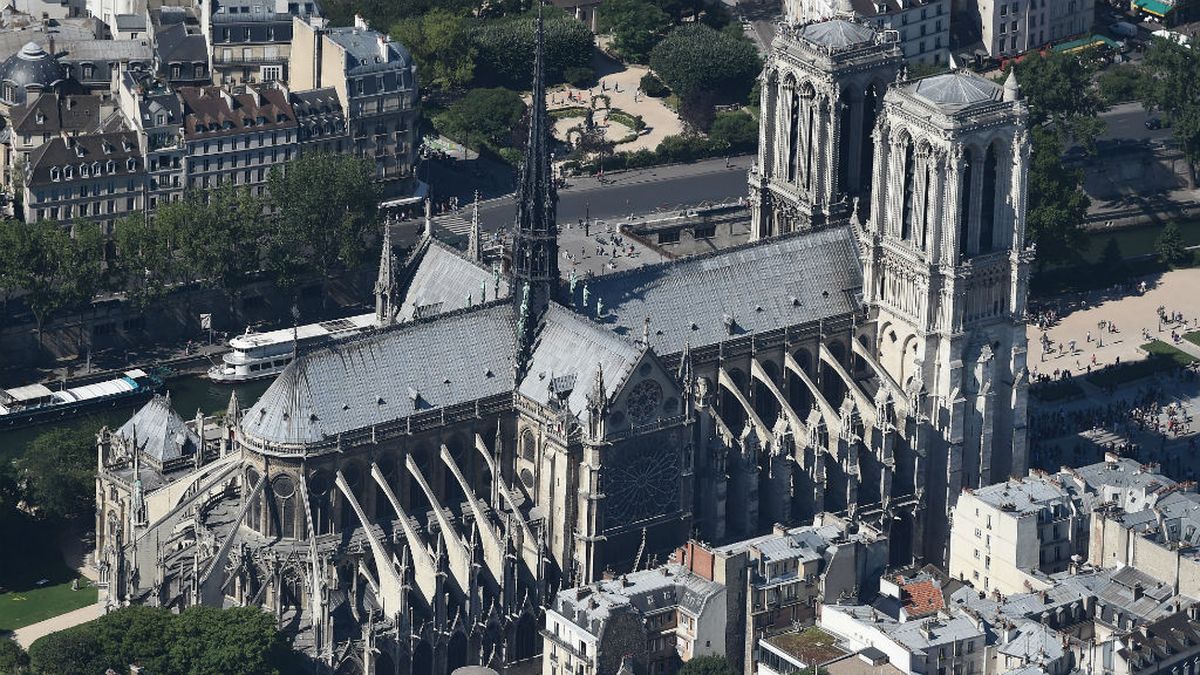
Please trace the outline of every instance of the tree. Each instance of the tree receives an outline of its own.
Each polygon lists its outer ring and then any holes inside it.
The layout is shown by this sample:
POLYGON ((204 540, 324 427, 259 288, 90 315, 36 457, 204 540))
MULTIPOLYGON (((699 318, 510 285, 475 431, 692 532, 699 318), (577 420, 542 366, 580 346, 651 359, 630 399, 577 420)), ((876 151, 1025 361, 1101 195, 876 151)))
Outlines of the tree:
POLYGON ((709 132, 710 139, 718 146, 725 146, 730 153, 750 152, 757 146, 759 129, 757 121, 750 115, 744 111, 717 112, 709 132))
POLYGON ((1200 159, 1200 41, 1192 40, 1188 45, 1181 45, 1172 40, 1155 38, 1142 63, 1142 69, 1146 76, 1142 78, 1140 92, 1143 103, 1147 110, 1161 113, 1172 125, 1174 137, 1179 143, 1189 165, 1189 187, 1196 187, 1196 164, 1200 159))
MULTIPOLYGON (((707 105, 704 101, 743 101, 762 67, 755 47, 747 39, 734 37, 700 24, 675 28, 651 52, 650 65, 657 74, 685 103, 707 105)), ((692 114, 696 122, 704 123, 704 115, 692 114)))
POLYGON ((1076 260, 1081 252, 1086 249, 1088 239, 1081 226, 1091 202, 1081 188, 1083 175, 1081 170, 1067 170, 1062 163, 1062 143, 1052 131, 1044 128, 1036 128, 1032 130, 1033 139, 1028 176, 1029 202, 1026 215, 1026 224, 1029 238, 1036 242, 1038 249, 1037 264, 1042 270, 1049 264, 1058 264, 1076 260))
POLYGON ((94 430, 66 428, 57 428, 42 434, 34 440, 20 462, 21 474, 27 486, 26 500, 42 517, 57 520, 89 519, 94 512, 94 502, 96 459, 94 430))
POLYGON ((253 196, 247 188, 239 188, 231 184, 225 184, 207 193, 192 194, 186 201, 164 204, 156 214, 155 219, 172 223, 171 228, 183 234, 179 239, 179 250, 190 279, 198 280, 206 286, 220 290, 230 300, 235 316, 237 312, 237 298, 254 273, 261 269, 262 240, 265 233, 264 199, 253 196))
POLYGON ((1096 137, 1105 129, 1105 123, 1098 115, 1107 108, 1092 81, 1095 69, 1076 55, 1053 53, 1044 56, 1033 52, 1018 64, 1010 65, 1009 69, 1015 68, 1023 97, 1028 105, 1030 127, 1051 127, 1062 144, 1073 141, 1094 153, 1096 137))
POLYGON ((32 256, 33 244, 32 229, 21 222, 9 220, 0 221, 0 294, 5 305, 13 294, 25 288, 29 284, 31 271, 28 263, 32 256))
POLYGON ((428 13, 404 18, 392 27, 391 34, 409 49, 419 65, 423 85, 443 89, 452 89, 469 84, 474 76, 475 47, 471 40, 467 18, 461 14, 436 7, 428 13))
POLYGON ((58 223, 43 221, 32 225, 13 223, 22 247, 27 253, 24 279, 25 299, 34 315, 40 343, 45 322, 54 312, 89 301, 99 288, 103 270, 103 238, 97 225, 88 221, 77 221, 67 229, 58 223))
POLYGON ((1173 221, 1169 221, 1155 240, 1155 254, 1161 262, 1169 267, 1173 267, 1184 262, 1191 256, 1185 245, 1182 234, 1177 224, 1173 221))
POLYGON ((678 675, 737 675, 735 670, 724 657, 717 656, 699 656, 691 659, 684 663, 678 672, 678 675))
POLYGON ((1140 91, 1140 84, 1144 74, 1141 68, 1135 65, 1121 65, 1109 69, 1099 74, 1097 81, 1098 90, 1101 97, 1108 105, 1132 101, 1138 98, 1140 91))
POLYGON ((12 639, 5 637, 0 637, 0 675, 20 675, 26 672, 29 664, 28 654, 12 639))
POLYGON ((658 98, 667 96, 671 91, 652 73, 648 72, 641 77, 639 84, 639 88, 648 96, 658 98))
POLYGON ((513 131, 525 115, 526 105, 516 91, 500 88, 473 89, 434 119, 434 126, 441 133, 475 149, 485 145, 494 151, 513 144, 513 131))
MULTIPOLYGON (((499 86, 522 90, 530 88, 535 41, 534 30, 534 13, 528 13, 496 19, 481 19, 471 31, 471 39, 476 50, 476 82, 488 86, 499 86)), ((562 83, 567 67, 590 67, 595 37, 584 25, 561 10, 549 7, 544 10, 545 68, 547 83, 562 83)))
POLYGON ((152 673, 187 673, 191 675, 275 675, 279 673, 296 672, 294 657, 278 632, 273 617, 255 607, 230 608, 192 607, 177 615, 166 609, 133 605, 119 609, 90 622, 41 638, 31 645, 29 656, 34 672, 61 675, 93 675, 109 668, 126 673, 129 664, 136 663, 152 673))
POLYGON ((147 218, 141 214, 130 215, 118 221, 115 230, 119 269, 123 278, 127 298, 139 309, 145 309, 162 298, 173 284, 186 280, 188 272, 180 260, 178 254, 179 236, 184 230, 185 220, 161 216, 177 209, 183 202, 164 203, 159 217, 147 218))
POLYGON ((280 285, 293 287, 301 274, 316 273, 327 283, 342 271, 353 269, 363 262, 369 237, 376 232, 380 189, 373 180, 374 164, 370 160, 350 155, 315 154, 305 156, 272 169, 268 184, 274 210, 265 236, 268 250, 267 259, 280 285))
POLYGON ((663 37, 672 24, 671 18, 663 10, 646 0, 608 0, 599 7, 598 22, 600 29, 613 34, 613 48, 627 61, 645 64, 652 49, 663 37))

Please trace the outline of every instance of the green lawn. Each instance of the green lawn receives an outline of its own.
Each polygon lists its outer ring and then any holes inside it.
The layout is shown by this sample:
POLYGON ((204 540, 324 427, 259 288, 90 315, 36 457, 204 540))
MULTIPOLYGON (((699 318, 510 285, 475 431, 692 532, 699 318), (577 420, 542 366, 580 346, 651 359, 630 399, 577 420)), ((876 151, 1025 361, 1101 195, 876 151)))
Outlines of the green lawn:
POLYGON ((55 584, 49 584, 29 590, 0 593, 0 633, 17 629, 97 602, 97 589, 87 585, 86 579, 80 578, 80 590, 72 592, 70 580, 55 584))
POLYGON ((1183 335, 1183 338, 1196 345, 1200 345, 1200 331, 1193 331, 1183 335))
POLYGON ((1186 366, 1195 363, 1197 359, 1160 340, 1155 340, 1140 346, 1148 354, 1148 358, 1142 361, 1124 363, 1118 366, 1109 366, 1088 376, 1092 383, 1102 388, 1117 387, 1144 377, 1186 366))

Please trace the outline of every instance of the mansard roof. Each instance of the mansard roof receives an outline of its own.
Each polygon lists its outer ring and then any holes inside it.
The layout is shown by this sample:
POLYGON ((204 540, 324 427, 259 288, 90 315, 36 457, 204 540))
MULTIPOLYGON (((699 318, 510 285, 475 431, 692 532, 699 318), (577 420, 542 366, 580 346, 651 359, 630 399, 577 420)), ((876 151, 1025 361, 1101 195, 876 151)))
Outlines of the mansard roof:
POLYGON ((510 304, 498 303, 439 316, 436 320, 411 322, 302 354, 288 366, 244 416, 241 430, 253 439, 271 444, 292 445, 314 444, 348 432, 399 420, 422 411, 473 401, 513 390, 514 315, 510 304))
POLYGON ((619 336, 602 326, 552 303, 547 310, 528 369, 528 373, 518 388, 522 395, 543 405, 548 404, 552 396, 550 387, 557 381, 558 385, 571 390, 566 397, 568 409, 576 415, 581 415, 587 407, 587 396, 592 390, 598 370, 603 368, 606 395, 611 399, 641 358, 641 348, 631 340, 619 336))
POLYGON ((618 334, 633 337, 641 335, 645 318, 650 317, 650 344, 659 355, 677 353, 687 341, 694 347, 716 344, 745 333, 758 333, 855 312, 863 276, 856 240, 849 225, 758 242, 708 255, 634 269, 628 272, 605 276, 588 282, 593 314, 597 297, 603 301, 604 315, 600 322, 618 334))
POLYGON ((870 26, 842 19, 833 19, 804 26, 798 30, 799 36, 813 44, 833 49, 839 49, 859 44, 869 44, 874 42, 877 33, 870 26))
MULTIPOLYGON (((466 257, 455 248, 434 239, 416 253, 416 267, 404 294, 404 299, 397 319, 401 321, 408 321, 419 315, 424 317, 466 308, 469 295, 473 304, 483 304, 484 298, 480 288, 486 287, 487 300, 496 300, 494 273, 491 269, 466 257)), ((502 275, 499 282, 499 297, 508 297, 509 291, 508 279, 502 275)))

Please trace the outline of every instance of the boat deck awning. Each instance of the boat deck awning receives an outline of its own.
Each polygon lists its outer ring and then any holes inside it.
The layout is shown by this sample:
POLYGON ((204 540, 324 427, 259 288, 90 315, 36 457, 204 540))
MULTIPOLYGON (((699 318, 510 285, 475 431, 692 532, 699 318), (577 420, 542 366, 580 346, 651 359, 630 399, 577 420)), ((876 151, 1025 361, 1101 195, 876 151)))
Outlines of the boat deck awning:
POLYGON ((15 402, 26 402, 49 398, 54 393, 49 388, 42 384, 32 384, 6 390, 7 395, 15 402))
POLYGON ((1141 10, 1149 14, 1162 18, 1174 9, 1173 6, 1161 0, 1134 0, 1133 5, 1135 9, 1141 10))

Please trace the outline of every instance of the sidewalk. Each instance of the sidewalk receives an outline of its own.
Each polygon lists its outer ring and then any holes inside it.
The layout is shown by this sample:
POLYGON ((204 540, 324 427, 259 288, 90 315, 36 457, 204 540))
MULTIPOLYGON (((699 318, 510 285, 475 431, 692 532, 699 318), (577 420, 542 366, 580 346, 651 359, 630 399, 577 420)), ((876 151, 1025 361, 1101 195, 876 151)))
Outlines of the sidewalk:
POLYGON ((101 616, 102 610, 99 604, 97 603, 15 630, 12 636, 23 649, 28 649, 32 643, 41 637, 85 623, 101 616))

